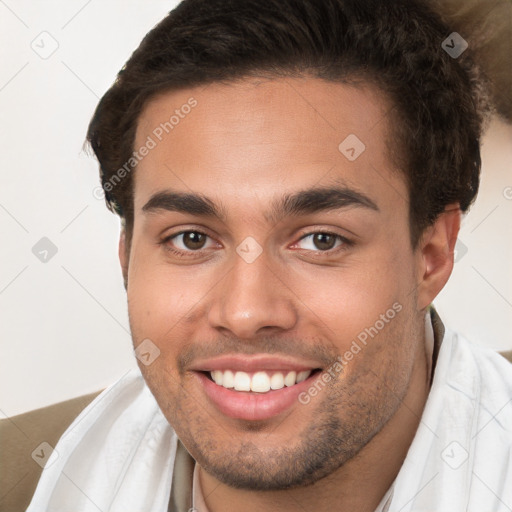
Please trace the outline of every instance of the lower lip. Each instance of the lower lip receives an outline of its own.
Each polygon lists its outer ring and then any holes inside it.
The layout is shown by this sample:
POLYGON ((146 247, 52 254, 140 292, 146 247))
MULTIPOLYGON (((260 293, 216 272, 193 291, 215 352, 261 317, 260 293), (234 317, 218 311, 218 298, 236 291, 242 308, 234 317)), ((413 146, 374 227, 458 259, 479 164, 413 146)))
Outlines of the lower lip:
POLYGON ((204 373, 198 372, 194 372, 198 378, 207 396, 224 415, 233 418, 252 421, 267 420, 284 412, 298 402, 298 397, 300 393, 308 389, 312 382, 317 376, 316 372, 307 379, 299 383, 289 387, 285 387, 279 390, 272 390, 266 393, 246 392, 241 392, 228 389, 218 385, 208 378, 204 373))

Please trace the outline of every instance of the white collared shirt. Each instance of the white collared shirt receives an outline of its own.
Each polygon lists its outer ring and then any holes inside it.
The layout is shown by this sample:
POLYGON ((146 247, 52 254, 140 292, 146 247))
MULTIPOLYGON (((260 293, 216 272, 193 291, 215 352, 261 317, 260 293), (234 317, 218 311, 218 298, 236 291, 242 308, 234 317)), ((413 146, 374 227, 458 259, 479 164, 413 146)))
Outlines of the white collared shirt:
MULTIPOLYGON (((447 331, 440 349, 431 390, 417 431, 398 476, 379 506, 383 512, 510 512, 512 508, 512 365, 498 354, 470 343, 453 332, 447 331)), ((47 464, 27 512, 143 512, 167 512, 178 438, 163 415, 138 370, 134 370, 98 396, 76 419, 61 438, 47 464)), ((196 484, 195 491, 198 497, 200 489, 196 484)))

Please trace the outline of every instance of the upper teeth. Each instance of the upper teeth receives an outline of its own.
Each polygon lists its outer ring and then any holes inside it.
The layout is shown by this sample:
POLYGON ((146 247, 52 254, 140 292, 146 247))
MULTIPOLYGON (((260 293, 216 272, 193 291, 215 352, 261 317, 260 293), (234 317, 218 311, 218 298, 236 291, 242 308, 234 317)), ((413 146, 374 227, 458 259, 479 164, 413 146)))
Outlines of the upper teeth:
POLYGON ((248 373, 241 371, 234 372, 230 370, 222 371, 220 370, 210 371, 211 376, 215 383, 229 389, 233 388, 237 391, 250 391, 263 393, 271 390, 277 390, 286 386, 288 387, 303 381, 309 377, 312 372, 311 370, 307 370, 299 372, 291 371, 286 373, 278 372, 274 372, 270 375, 264 371, 259 371, 253 374, 248 373))

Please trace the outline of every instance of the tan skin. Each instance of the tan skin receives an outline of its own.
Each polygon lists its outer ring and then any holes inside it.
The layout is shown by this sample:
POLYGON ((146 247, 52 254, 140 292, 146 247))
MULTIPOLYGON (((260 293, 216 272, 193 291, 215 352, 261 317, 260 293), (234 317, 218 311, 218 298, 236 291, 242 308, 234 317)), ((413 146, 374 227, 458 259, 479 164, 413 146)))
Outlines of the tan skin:
POLYGON ((140 367, 164 414, 199 465, 201 485, 209 511, 289 511, 374 510, 397 475, 415 433, 429 391, 430 361, 425 349, 424 312, 448 280, 453 264, 453 250, 460 222, 458 205, 450 205, 413 249, 409 236, 408 197, 405 181, 389 159, 388 144, 393 144, 387 98, 370 86, 355 88, 311 78, 248 80, 166 93, 151 99, 140 117, 134 148, 139 148, 161 122, 193 96, 198 105, 139 163, 135 173, 134 196, 135 220, 130 248, 122 233, 119 254, 127 286, 131 329, 135 345, 149 337, 162 353, 151 365, 140 367), (250 356, 271 353, 326 369, 328 360, 344 353, 358 334, 375 323, 396 302, 403 308, 350 362, 345 369, 306 406, 296 402, 282 414, 256 423, 226 416, 207 398, 195 374, 198 361, 213 355, 241 353, 250 356), (345 187, 366 196, 377 209, 354 203, 320 211, 272 212, 283 196, 307 189, 345 187), (155 193, 169 191, 206 196, 221 213, 221 217, 157 208, 147 212, 142 209, 155 193), (349 134, 356 134, 367 148, 355 161, 348 161, 337 148, 349 134), (264 250, 250 265, 235 250, 250 235, 264 250), (197 245, 197 235, 179 235, 185 230, 205 233, 197 245), (318 243, 317 232, 332 233, 318 243))

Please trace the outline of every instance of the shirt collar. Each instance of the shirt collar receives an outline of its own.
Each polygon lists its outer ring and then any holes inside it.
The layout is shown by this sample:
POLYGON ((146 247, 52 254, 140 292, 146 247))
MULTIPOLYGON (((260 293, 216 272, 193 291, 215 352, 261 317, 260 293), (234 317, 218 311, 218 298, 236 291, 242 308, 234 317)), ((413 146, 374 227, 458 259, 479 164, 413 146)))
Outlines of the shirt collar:
MULTIPOLYGON (((168 512, 187 512, 192 509, 201 512, 209 512, 206 506, 200 484, 198 466, 179 440, 178 442, 168 512)), ((435 368, 445 331, 445 327, 434 307, 430 305, 425 318, 425 348, 430 366, 431 384, 434 376, 435 368)), ((392 484, 380 503, 375 512, 385 512, 389 507, 393 494, 394 484, 392 484)))

